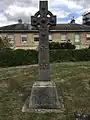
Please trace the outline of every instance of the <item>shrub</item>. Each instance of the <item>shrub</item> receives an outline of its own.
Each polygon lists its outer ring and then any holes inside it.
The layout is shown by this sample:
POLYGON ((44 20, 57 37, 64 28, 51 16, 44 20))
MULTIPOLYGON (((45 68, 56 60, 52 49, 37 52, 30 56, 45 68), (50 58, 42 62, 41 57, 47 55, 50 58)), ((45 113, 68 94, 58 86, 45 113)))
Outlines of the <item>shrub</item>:
POLYGON ((14 51, 15 57, 15 65, 24 65, 28 64, 26 65, 32 64, 36 64, 38 60, 37 57, 38 59, 37 55, 37 51, 33 50, 26 50, 18 49, 14 51))
POLYGON ((60 43, 58 42, 53 42, 49 43, 49 46, 50 50, 61 49, 75 49, 75 45, 74 45, 71 43, 67 41, 67 42, 60 43))
MULTIPOLYGON (((8 67, 13 66, 26 65, 37 64, 38 62, 38 52, 35 50, 25 50, 19 49, 15 50, 7 49, 3 49, 5 50, 1 50, 0 53, 0 67, 8 67)), ((51 64, 53 62, 62 62, 77 61, 90 61, 90 49, 83 49, 79 50, 69 49, 59 49, 61 50, 55 49, 57 50, 50 50, 50 60, 51 64)))
POLYGON ((13 50, 9 49, 3 49, 5 50, 1 50, 0 53, 0 66, 3 67, 14 66, 13 60, 14 56, 14 54, 13 50))

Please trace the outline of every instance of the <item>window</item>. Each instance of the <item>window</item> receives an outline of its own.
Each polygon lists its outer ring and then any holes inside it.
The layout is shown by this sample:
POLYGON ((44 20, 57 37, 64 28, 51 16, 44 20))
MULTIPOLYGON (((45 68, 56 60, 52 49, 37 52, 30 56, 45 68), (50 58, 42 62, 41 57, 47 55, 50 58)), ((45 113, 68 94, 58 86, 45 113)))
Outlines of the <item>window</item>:
POLYGON ((21 34, 21 42, 23 43, 27 43, 27 34, 21 34))
POLYGON ((90 40, 90 33, 87 33, 87 40, 90 40))
POLYGON ((35 39, 33 40, 37 42, 38 40, 39 42, 39 34, 38 33, 34 33, 33 38, 35 39))
MULTIPOLYGON (((36 33, 32 36, 34 37, 34 41, 37 41, 35 42, 39 41, 39 35, 40 34, 36 33)), ((52 41, 52 36, 53 35, 49 34, 49 41, 52 41)))
POLYGON ((14 35, 13 34, 9 34, 8 37, 9 39, 10 37, 10 43, 13 44, 15 39, 14 40, 14 35))
POLYGON ((75 43, 79 43, 80 41, 80 34, 75 34, 75 43))
POLYGON ((52 36, 53 35, 49 34, 49 41, 52 41, 52 36))
POLYGON ((61 34, 61 41, 67 41, 67 34, 61 34))
POLYGON ((35 37, 34 40, 35 41, 39 41, 39 37, 35 37))

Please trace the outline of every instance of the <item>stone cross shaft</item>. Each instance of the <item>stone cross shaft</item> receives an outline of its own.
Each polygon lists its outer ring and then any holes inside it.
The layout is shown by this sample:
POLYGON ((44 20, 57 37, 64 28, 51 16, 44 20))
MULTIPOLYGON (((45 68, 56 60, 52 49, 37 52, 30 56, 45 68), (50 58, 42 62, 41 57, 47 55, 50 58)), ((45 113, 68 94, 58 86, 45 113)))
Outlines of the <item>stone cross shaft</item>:
POLYGON ((49 11, 48 10, 48 1, 40 1, 39 10, 34 16, 31 16, 31 25, 37 27, 39 31, 39 80, 42 81, 50 81, 50 69, 49 54, 49 30, 50 26, 55 26, 56 24, 56 16, 52 16, 54 15, 49 11))

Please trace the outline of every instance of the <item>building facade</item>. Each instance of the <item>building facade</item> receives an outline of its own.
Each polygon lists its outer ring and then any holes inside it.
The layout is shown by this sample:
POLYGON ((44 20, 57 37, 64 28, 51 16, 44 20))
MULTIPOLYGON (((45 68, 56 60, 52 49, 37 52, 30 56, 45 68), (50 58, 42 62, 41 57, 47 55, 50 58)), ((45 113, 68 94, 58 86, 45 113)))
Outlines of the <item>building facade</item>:
MULTIPOLYGON (((70 42, 76 46, 76 49, 88 48, 90 44, 90 26, 88 25, 80 24, 76 24, 74 20, 73 19, 70 23, 64 24, 57 24, 55 27, 51 27, 50 30, 49 38, 49 42, 67 42, 68 38, 70 41, 70 42)), ((37 29, 32 27, 30 24, 22 23, 22 21, 21 21, 17 24, 1 27, 0 28, 0 34, 1 38, 3 36, 8 36, 10 38, 10 42, 12 45, 14 49, 38 49, 39 37, 38 31, 37 29)))
POLYGON ((86 25, 90 25, 90 12, 87 12, 83 14, 83 24, 86 25))

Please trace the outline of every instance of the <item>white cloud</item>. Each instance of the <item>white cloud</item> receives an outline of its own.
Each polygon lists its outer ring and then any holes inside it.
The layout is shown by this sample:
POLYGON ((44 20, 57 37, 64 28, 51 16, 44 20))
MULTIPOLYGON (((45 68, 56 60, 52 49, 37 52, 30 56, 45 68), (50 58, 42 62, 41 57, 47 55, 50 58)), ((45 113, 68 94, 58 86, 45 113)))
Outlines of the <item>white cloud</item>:
POLYGON ((90 8, 90 0, 71 0, 77 3, 76 4, 80 5, 85 9, 90 8))
POLYGON ((0 15, 0 22, 7 21, 7 19, 2 12, 0 15))
POLYGON ((82 24, 82 16, 81 16, 76 19, 76 23, 81 24, 82 24))
POLYGON ((3 22, 4 21, 0 22, 0 26, 2 27, 3 26, 11 25, 12 24, 16 24, 18 22, 12 21, 5 21, 3 22))
POLYGON ((4 15, 7 17, 8 21, 11 20, 16 21, 20 18, 26 22, 30 22, 30 16, 35 14, 38 10, 38 8, 31 6, 33 7, 22 7, 15 5, 11 5, 8 7, 9 8, 5 10, 4 15))
POLYGON ((38 6, 39 8, 38 4, 38 0, 3 0, 5 1, 0 1, 0 26, 6 25, 11 23, 12 25, 14 21, 16 23, 20 17, 24 22, 30 22, 30 16, 35 14, 38 10, 38 6))
MULTIPOLYGON (((20 18, 25 22, 30 22, 30 16, 35 14, 39 9, 39 1, 41 0, 0 0, 0 11, 2 11, 3 11, 3 13, 1 12, 0 15, 0 26, 6 24, 4 25, 9 24, 11 23, 12 24, 18 21, 19 17, 20 18)), ((67 9, 70 9, 73 14, 73 12, 80 15, 85 11, 89 10, 90 12, 90 0, 48 0, 49 2, 49 9, 53 14, 57 15, 58 18, 63 18, 67 17, 70 13, 70 11, 65 10, 65 8, 63 10, 63 6, 65 7, 65 6, 69 8, 67 9), (61 6, 62 6, 62 8, 58 7, 61 6)), ((78 17, 76 21, 80 23, 81 23, 81 17, 78 17)))
POLYGON ((27 15, 31 14, 34 15, 38 10, 38 8, 32 6, 30 7, 22 7, 15 5, 10 5, 6 11, 5 12, 6 14, 10 14, 12 16, 19 14, 17 13, 22 13, 22 12, 26 14, 27 15))
POLYGON ((55 10, 54 12, 51 12, 59 18, 64 18, 68 16, 69 14, 69 12, 65 12, 64 10, 57 10, 59 9, 55 10))
POLYGON ((53 4, 54 6, 61 5, 65 5, 70 9, 81 9, 83 7, 80 5, 76 4, 76 2, 68 0, 50 0, 51 7, 53 4))

